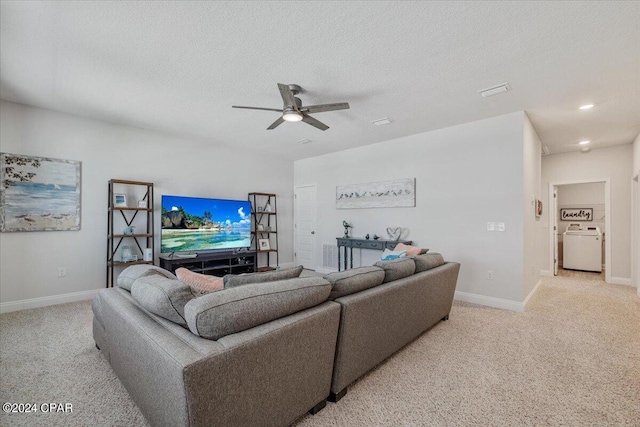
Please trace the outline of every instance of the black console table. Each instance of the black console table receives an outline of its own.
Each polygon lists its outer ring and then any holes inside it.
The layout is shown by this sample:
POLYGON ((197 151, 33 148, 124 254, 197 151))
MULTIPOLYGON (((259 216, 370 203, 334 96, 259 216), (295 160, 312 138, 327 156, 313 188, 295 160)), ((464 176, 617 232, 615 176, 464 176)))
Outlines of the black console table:
POLYGON ((234 274, 254 272, 256 265, 256 252, 252 251, 234 253, 230 252, 203 254, 199 254, 194 258, 185 258, 177 256, 160 255, 160 267, 174 273, 177 268, 183 267, 198 273, 220 276, 227 274, 234 274))
POLYGON ((386 249, 393 250, 398 243, 402 243, 407 245, 411 245, 413 241, 405 240, 390 240, 378 239, 378 240, 359 238, 353 238, 337 237, 338 255, 338 267, 341 272, 341 262, 342 258, 341 253, 341 248, 344 248, 344 270, 347 270, 347 266, 349 261, 349 268, 353 268, 353 249, 368 249, 384 251, 386 249))

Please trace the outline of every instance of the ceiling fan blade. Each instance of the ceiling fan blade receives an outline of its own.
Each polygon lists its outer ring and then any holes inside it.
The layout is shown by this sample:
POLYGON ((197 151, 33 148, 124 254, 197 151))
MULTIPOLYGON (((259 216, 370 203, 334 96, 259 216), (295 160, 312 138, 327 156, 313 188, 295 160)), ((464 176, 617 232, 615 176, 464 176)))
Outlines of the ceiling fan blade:
POLYGON ((304 106, 301 110, 302 112, 315 113, 331 111, 347 109, 351 108, 347 102, 341 102, 343 103, 338 103, 324 104, 318 105, 304 106))
POLYGON ((283 110, 281 109, 266 108, 258 107, 240 106, 232 106, 232 108, 249 109, 257 110, 274 111, 282 113, 283 110))
POLYGON ((297 111, 299 111, 299 109, 289 86, 284 84, 278 83, 278 85, 285 107, 292 108, 297 111))
POLYGON ((323 131, 324 131, 330 128, 328 126, 314 118, 303 113, 303 117, 302 121, 315 127, 323 131))
POLYGON ((281 124, 285 121, 282 117, 280 117, 272 124, 266 129, 268 130, 272 130, 279 126, 281 124))

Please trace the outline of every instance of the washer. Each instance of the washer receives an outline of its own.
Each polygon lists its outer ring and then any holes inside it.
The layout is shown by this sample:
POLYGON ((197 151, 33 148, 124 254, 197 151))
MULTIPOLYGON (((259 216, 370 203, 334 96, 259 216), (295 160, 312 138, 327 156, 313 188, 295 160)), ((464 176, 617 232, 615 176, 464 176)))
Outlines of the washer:
POLYGON ((579 224, 571 224, 563 234, 563 269, 569 269, 598 272, 602 272, 602 235, 599 227, 595 226, 582 226, 579 224))

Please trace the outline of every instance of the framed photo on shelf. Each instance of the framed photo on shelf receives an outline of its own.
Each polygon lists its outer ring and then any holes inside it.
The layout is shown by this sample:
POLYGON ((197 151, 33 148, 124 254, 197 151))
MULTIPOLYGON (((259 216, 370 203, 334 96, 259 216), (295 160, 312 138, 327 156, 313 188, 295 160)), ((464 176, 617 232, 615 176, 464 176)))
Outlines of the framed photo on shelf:
POLYGON ((265 231, 265 226, 262 224, 257 224, 257 231, 265 231))
POLYGON ((259 250, 264 251, 270 250, 270 244, 269 239, 260 239, 258 240, 259 250))
POLYGON ((114 195, 114 206, 117 207, 126 208, 127 206, 126 195, 117 193, 115 194, 114 195))
POLYGON ((149 207, 147 205, 147 201, 145 200, 138 200, 138 208, 145 208, 149 207))

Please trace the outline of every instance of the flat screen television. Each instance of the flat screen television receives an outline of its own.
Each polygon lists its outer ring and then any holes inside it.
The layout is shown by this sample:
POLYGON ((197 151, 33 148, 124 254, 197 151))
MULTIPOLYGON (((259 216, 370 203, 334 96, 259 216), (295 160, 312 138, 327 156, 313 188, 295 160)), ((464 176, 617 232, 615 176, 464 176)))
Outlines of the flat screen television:
POLYGON ((194 253, 220 250, 227 250, 250 247, 251 243, 251 202, 240 200, 231 200, 163 195, 162 200, 161 231, 161 253, 188 252, 194 253))

